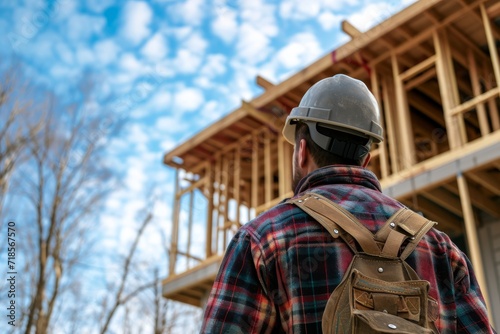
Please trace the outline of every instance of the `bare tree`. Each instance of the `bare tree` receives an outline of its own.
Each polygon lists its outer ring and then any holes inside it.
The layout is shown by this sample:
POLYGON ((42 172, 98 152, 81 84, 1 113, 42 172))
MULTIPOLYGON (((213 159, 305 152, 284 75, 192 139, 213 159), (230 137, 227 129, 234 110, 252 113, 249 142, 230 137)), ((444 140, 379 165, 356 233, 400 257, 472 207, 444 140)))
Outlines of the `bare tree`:
POLYGON ((49 332, 58 300, 75 282, 73 273, 75 264, 83 258, 89 245, 90 218, 98 211, 112 185, 112 174, 105 164, 103 154, 104 140, 111 132, 111 124, 104 130, 100 125, 99 117, 88 113, 76 106, 62 107, 53 102, 37 111, 41 129, 26 144, 26 162, 17 171, 17 188, 22 190, 21 198, 26 200, 28 206, 24 206, 26 218, 34 223, 24 226, 25 240, 30 240, 33 246, 31 257, 27 255, 24 259, 30 266, 31 279, 27 305, 23 320, 24 333, 44 334, 49 332))
POLYGON ((103 334, 107 332, 112 320, 120 306, 124 305, 129 301, 145 290, 154 287, 156 283, 156 281, 152 279, 147 283, 134 288, 130 293, 126 293, 126 287, 133 263, 132 261, 140 240, 146 228, 153 218, 151 211, 150 210, 142 222, 136 234, 133 242, 125 259, 123 267, 123 271, 120 278, 119 285, 113 298, 113 301, 110 308, 106 312, 104 323, 100 329, 100 333, 103 334))
POLYGON ((42 128, 41 122, 35 120, 29 121, 27 116, 29 116, 32 107, 28 101, 16 99, 17 95, 26 93, 28 89, 19 79, 18 72, 14 68, 2 74, 2 80, 0 80, 0 118, 2 121, 0 123, 0 217, 2 217, 3 208, 9 185, 9 180, 13 170, 17 163, 21 162, 22 153, 26 145, 42 128))

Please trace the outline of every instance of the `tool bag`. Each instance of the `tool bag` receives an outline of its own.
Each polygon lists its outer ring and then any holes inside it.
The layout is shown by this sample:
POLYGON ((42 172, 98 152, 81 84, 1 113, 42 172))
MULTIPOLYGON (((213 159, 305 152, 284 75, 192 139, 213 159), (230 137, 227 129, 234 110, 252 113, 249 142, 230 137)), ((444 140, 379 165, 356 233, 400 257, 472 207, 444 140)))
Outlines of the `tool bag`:
POLYGON ((405 261, 423 237, 436 223, 427 219, 408 209, 401 209, 394 214, 376 234, 372 233, 349 212, 337 204, 318 194, 307 193, 300 197, 289 200, 322 224, 334 238, 341 237, 353 251, 355 255, 341 282, 330 296, 322 316, 322 330, 324 334, 339 333, 361 333, 365 334, 376 333, 424 333, 435 334, 439 333, 434 323, 438 317, 438 303, 428 295, 429 282, 420 279, 416 273, 405 261))

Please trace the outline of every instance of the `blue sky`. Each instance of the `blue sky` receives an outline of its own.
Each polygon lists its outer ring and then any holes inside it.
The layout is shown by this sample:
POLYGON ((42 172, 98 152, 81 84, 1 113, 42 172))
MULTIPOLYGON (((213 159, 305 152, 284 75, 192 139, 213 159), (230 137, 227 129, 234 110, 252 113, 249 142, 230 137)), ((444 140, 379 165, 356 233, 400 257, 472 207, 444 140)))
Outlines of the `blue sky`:
MULTIPOLYGON (((108 158, 124 178, 124 186, 111 195, 100 218, 107 227, 103 247, 115 248, 130 242, 136 227, 136 214, 144 205, 144 194, 155 185, 160 189, 161 202, 155 208, 156 215, 168 234, 171 217, 171 201, 173 189, 173 172, 161 163, 164 153, 239 106, 242 99, 249 100, 263 91, 254 83, 257 74, 276 84, 350 39, 340 29, 340 22, 345 18, 362 32, 415 1, 406 0, 173 0, 126 1, 108 0, 17 0, 0 0, 0 68, 18 59, 23 63, 26 76, 33 84, 42 85, 67 103, 77 98, 78 85, 86 75, 94 82, 94 90, 90 99, 81 107, 105 113, 113 108, 129 120, 121 135, 108 143, 108 158)), ((153 229, 146 237, 149 242, 142 247, 155 251, 162 240, 153 229)))

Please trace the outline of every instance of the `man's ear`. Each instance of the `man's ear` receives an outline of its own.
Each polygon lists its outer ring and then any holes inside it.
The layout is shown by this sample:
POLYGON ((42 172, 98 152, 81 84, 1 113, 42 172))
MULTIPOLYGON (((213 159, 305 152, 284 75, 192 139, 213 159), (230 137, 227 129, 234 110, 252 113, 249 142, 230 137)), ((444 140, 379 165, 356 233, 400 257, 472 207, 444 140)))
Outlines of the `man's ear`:
POLYGON ((307 144, 305 139, 302 139, 299 141, 297 155, 298 167, 299 167, 303 169, 307 166, 308 160, 308 153, 307 144))
POLYGON ((363 161, 362 167, 365 167, 363 168, 367 167, 367 166, 369 163, 371 159, 371 157, 370 153, 368 153, 365 158, 364 163, 363 161))

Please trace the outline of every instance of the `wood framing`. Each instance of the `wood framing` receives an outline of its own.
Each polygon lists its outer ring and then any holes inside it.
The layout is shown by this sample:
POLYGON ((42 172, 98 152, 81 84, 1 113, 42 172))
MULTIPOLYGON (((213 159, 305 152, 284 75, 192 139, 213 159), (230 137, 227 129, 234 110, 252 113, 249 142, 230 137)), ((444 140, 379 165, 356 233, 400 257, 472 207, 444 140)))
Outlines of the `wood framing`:
POLYGON ((342 30, 351 37, 350 41, 322 57, 282 82, 274 83, 258 76, 256 82, 265 92, 248 102, 242 101, 240 107, 164 155, 164 163, 176 170, 174 203, 172 212, 169 275, 164 281, 163 296, 202 307, 214 277, 214 271, 234 232, 247 221, 293 194, 291 187, 293 147, 282 137, 281 132, 286 117, 311 85, 324 78, 343 73, 365 81, 379 102, 384 130, 384 142, 373 146, 369 168, 379 177, 384 192, 439 223, 438 227, 454 238, 464 238, 467 242, 465 247, 477 271, 483 293, 488 294, 488 287, 482 275, 482 256, 476 229, 492 222, 500 223, 500 67, 499 61, 500 29, 500 7, 497 0, 420 0, 364 33, 344 20, 342 30))

